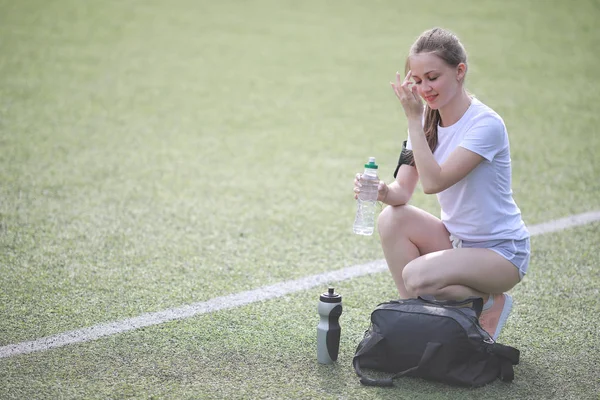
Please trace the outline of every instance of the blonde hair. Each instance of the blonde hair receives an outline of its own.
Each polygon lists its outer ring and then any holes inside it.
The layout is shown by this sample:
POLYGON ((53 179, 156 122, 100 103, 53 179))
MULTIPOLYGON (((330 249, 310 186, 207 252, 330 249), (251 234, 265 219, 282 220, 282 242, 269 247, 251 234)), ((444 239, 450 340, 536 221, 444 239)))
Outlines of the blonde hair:
MULTIPOLYGON (((426 31, 421 34, 411 47, 405 65, 405 75, 409 70, 409 60, 411 56, 423 53, 433 53, 451 67, 456 67, 461 63, 467 64, 467 54, 463 45, 455 34, 445 29, 437 27, 426 31)), ((432 109, 427 105, 425 105, 425 110, 424 133, 432 153, 438 145, 438 136, 437 127, 441 120, 439 110, 432 109)), ((414 159, 411 159, 409 164, 414 166, 414 159)))

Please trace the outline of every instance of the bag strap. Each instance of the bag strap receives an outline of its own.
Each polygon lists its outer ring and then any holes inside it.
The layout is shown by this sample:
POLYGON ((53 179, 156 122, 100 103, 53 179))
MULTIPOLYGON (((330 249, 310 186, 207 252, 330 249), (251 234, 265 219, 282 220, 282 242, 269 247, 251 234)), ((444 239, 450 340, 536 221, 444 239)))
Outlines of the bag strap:
POLYGON ((490 353, 494 354, 498 357, 500 364, 500 372, 499 376, 502 381, 506 382, 510 382, 514 380, 514 372, 513 365, 519 364, 520 353, 518 349, 498 343, 494 343, 490 345, 490 353))
POLYGON ((355 355, 355 358, 360 356, 371 349, 379 342, 383 339, 383 336, 377 332, 371 331, 370 333, 371 335, 369 339, 363 346, 358 349, 355 355))
POLYGON ((520 351, 513 347, 501 344, 496 342, 492 344, 490 352, 501 357, 506 359, 511 362, 512 365, 518 365, 520 356, 520 351))
POLYGON ((393 380, 406 375, 420 368, 424 368, 431 360, 435 354, 442 345, 436 342, 428 342, 428 343, 418 364, 417 365, 404 370, 397 373, 391 377, 382 379, 375 379, 367 377, 364 375, 360 367, 360 360, 358 355, 353 358, 353 365, 355 370, 360 379, 360 383, 367 386, 375 386, 388 387, 393 386, 393 380))
POLYGON ((484 303, 482 297, 470 297, 463 300, 437 300, 431 296, 417 297, 424 302, 437 305, 453 307, 459 307, 468 306, 473 309, 476 313, 477 317, 479 317, 483 309, 483 305, 484 303))
POLYGON ((500 361, 500 371, 499 375, 500 379, 504 382, 512 382, 514 379, 514 370, 512 365, 508 360, 500 358, 502 359, 498 360, 500 361))

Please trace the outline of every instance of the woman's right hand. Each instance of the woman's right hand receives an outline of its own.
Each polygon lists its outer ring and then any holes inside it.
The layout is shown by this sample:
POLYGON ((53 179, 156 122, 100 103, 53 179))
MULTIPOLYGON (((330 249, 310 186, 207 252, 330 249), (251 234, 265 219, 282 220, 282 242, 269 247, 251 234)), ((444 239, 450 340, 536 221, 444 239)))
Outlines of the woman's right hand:
MULTIPOLYGON (((386 183, 380 180, 378 186, 378 196, 377 200, 383 202, 387 196, 389 189, 386 183)), ((354 198, 357 199, 360 192, 360 188, 362 187, 361 183, 362 173, 357 173, 354 180, 354 198)))

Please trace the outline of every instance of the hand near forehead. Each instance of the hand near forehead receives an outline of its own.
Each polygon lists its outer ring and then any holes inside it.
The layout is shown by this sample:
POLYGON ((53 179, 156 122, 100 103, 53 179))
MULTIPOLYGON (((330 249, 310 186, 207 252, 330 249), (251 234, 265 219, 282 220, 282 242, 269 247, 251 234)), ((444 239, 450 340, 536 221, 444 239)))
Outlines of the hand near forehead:
POLYGON ((403 81, 399 72, 396 73, 396 81, 390 83, 397 97, 400 101, 408 119, 415 118, 421 120, 423 113, 423 103, 417 91, 416 85, 411 81, 412 75, 412 71, 409 71, 403 81))

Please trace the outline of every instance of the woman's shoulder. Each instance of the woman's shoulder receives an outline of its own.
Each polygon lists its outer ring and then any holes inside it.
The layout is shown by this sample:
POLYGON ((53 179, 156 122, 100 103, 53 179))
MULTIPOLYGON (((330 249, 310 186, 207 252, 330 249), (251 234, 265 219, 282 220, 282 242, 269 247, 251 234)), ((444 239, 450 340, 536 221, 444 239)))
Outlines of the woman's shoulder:
POLYGON ((471 119, 474 124, 481 125, 489 125, 490 127, 505 128, 504 120, 502 118, 497 112, 477 98, 473 97, 471 106, 473 110, 471 119))

